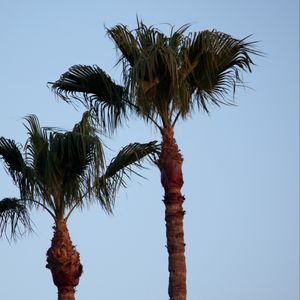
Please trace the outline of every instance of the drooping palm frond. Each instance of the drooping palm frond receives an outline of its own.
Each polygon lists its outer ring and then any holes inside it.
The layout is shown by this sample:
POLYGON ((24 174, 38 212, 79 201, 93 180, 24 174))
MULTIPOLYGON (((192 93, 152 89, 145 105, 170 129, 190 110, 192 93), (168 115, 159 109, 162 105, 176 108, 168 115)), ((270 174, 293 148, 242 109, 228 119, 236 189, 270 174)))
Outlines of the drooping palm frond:
POLYGON ((22 178, 22 172, 24 169, 26 164, 25 164, 24 160, 20 151, 20 147, 16 144, 14 140, 8 139, 1 137, 0 140, 0 157, 4 160, 6 168, 8 172, 11 176, 14 182, 18 185, 22 178))
POLYGON ((15 239, 20 236, 21 236, 27 232, 33 231, 32 224, 28 211, 26 207, 23 202, 15 198, 5 198, 0 201, 0 239, 4 235, 8 240, 15 239))
POLYGON ((12 178, 14 182, 18 187, 20 191, 20 198, 28 198, 32 195, 34 182, 34 173, 32 168, 28 165, 24 159, 20 150, 21 146, 18 146, 13 140, 2 137, 0 139, 0 158, 4 159, 5 166, 8 172, 12 178))
POLYGON ((55 82, 50 82, 52 89, 59 97, 68 102, 74 102, 74 100, 78 100, 88 109, 93 113, 93 116, 97 118, 102 128, 110 131, 120 124, 121 120, 124 115, 126 106, 123 100, 127 97, 124 88, 113 81, 102 69, 95 65, 94 66, 80 65, 73 65, 68 71, 61 75, 60 79, 55 82))
POLYGON ((124 176, 129 180, 131 173, 141 176, 138 172, 133 169, 138 168, 144 168, 143 164, 143 160, 147 159, 151 161, 155 161, 160 151, 160 144, 159 146, 155 140, 151 142, 142 144, 140 143, 133 143, 128 145, 121 149, 119 153, 113 158, 107 167, 104 176, 101 177, 99 183, 99 191, 104 197, 110 195, 110 199, 114 199, 117 191, 120 186, 126 186, 124 176))

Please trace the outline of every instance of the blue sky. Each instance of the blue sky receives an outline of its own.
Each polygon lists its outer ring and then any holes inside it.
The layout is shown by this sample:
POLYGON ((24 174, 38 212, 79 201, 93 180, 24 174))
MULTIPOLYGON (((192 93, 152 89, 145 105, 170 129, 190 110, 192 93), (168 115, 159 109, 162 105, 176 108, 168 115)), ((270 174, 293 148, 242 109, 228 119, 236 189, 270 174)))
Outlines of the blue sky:
MULTIPOLYGON (((57 1, 34 1, 0 0, 0 42, 1 85, 0 135, 21 142, 25 142, 26 136, 22 118, 32 112, 39 117, 42 126, 57 126, 68 130, 79 120, 83 111, 80 106, 77 111, 72 107, 56 99, 46 85, 47 81, 54 81, 73 64, 98 64, 118 82, 121 78, 119 69, 114 67, 117 57, 113 44, 106 35, 104 25, 109 27, 122 22, 135 29, 137 14, 147 25, 154 24, 163 30, 169 29, 164 23, 180 26, 191 22, 191 32, 214 28, 240 38, 253 34, 251 39, 260 41, 258 46, 267 56, 254 58, 256 63, 252 74, 245 74, 244 80, 251 89, 239 89, 236 95, 237 107, 213 108, 209 117, 202 112, 196 113, 185 122, 179 122, 176 131, 177 141, 184 157, 185 228, 186 250, 188 274, 188 299, 219 300, 299 300, 299 2, 295 0, 211 1, 119 1, 57 1)), ((147 180, 135 178, 119 193, 113 217, 107 215, 96 205, 73 215, 69 223, 70 234, 81 255, 84 271, 77 289, 77 299, 105 299, 158 300, 167 299, 167 257, 164 220, 163 193, 159 180, 159 173, 154 165, 144 172, 147 180)), ((47 251, 52 235, 52 221, 46 213, 40 210, 31 214, 36 226, 36 233, 11 244, 4 240, 0 241, 0 275, 1 299, 15 300, 20 299, 54 299, 56 292, 49 270, 45 268, 47 251)), ((123 127, 107 144, 116 151, 129 142, 137 141, 142 142, 160 138, 159 133, 139 120, 133 120, 123 127)), ((0 165, 0 198, 18 195, 16 188, 0 165)))

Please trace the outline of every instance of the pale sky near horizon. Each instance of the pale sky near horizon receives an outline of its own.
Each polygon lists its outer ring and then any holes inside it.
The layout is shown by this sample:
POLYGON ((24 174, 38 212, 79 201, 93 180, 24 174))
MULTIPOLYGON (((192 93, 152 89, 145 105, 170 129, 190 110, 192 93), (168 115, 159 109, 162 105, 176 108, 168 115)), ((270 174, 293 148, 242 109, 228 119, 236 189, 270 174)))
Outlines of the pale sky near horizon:
MULTIPOLYGON (((42 126, 55 126, 69 130, 80 118, 84 108, 79 106, 78 110, 56 99, 46 84, 54 81, 73 64, 97 64, 118 81, 122 80, 118 69, 114 67, 117 57, 114 45, 106 35, 104 25, 108 27, 123 23, 134 29, 137 15, 148 25, 153 24, 165 31, 169 29, 167 23, 177 26, 191 22, 190 32, 216 28, 240 39, 253 33, 251 40, 257 40, 259 49, 266 53, 265 57, 253 57, 256 64, 251 74, 245 74, 244 78, 250 88, 237 90, 235 107, 212 108, 210 116, 198 111, 186 122, 179 122, 175 132, 184 160, 185 229, 188 295, 189 300, 299 300, 299 4, 298 0, 208 1, 185 0, 120 1, 66 0, 39 1, 0 0, 0 88, 0 135, 24 143, 26 135, 22 117, 32 113, 38 116, 42 126)), ((71 237, 81 255, 84 270, 76 295, 76 300, 99 299, 161 300, 168 299, 167 290, 168 280, 164 217, 163 192, 156 167, 149 165, 144 174, 147 180, 134 177, 118 195, 114 215, 109 217, 96 205, 73 215, 68 223, 71 237)), ((40 210, 31 212, 36 226, 36 233, 10 244, 4 239, 0 240, 0 299, 11 300, 25 299, 36 300, 56 299, 56 290, 49 270, 45 268, 47 251, 52 235, 52 221, 46 213, 40 210)), ((145 142, 153 139, 160 140, 159 133, 139 120, 128 122, 111 140, 105 139, 107 145, 116 151, 129 142, 145 142)), ((0 163, 0 199, 19 194, 0 163)))

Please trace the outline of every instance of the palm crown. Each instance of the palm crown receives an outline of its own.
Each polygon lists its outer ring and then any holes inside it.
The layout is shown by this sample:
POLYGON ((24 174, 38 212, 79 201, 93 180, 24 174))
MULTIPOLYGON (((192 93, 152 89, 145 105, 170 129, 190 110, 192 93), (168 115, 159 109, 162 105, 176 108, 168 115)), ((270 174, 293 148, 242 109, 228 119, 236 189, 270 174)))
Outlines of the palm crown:
POLYGON ((248 42, 247 38, 240 40, 234 38, 227 34, 214 30, 185 34, 190 25, 185 25, 176 30, 172 28, 169 37, 153 26, 148 27, 139 21, 137 29, 131 31, 125 26, 121 24, 107 30, 108 34, 115 43, 121 54, 119 61, 123 66, 124 86, 117 84, 102 70, 97 66, 76 65, 70 68, 68 72, 64 73, 58 81, 52 83, 52 87, 59 96, 66 100, 76 99, 81 101, 99 116, 100 123, 110 120, 111 127, 116 125, 128 108, 141 115, 147 120, 151 120, 158 126, 174 125, 179 117, 185 118, 197 107, 209 113, 209 104, 219 105, 232 103, 227 97, 230 91, 235 91, 236 84, 242 84, 241 71, 251 71, 252 60, 250 54, 261 54, 255 47, 255 42, 248 42))
POLYGON ((0 157, 4 160, 6 168, 20 192, 20 199, 12 198, 6 198, 0 201, 0 233, 4 233, 7 229, 11 229, 11 234, 19 234, 19 225, 31 230, 31 224, 27 209, 36 206, 42 206, 56 220, 64 217, 68 218, 75 207, 85 205, 87 201, 96 199, 107 212, 111 213, 117 189, 120 185, 124 184, 123 175, 131 171, 132 166, 142 167, 141 160, 146 157, 154 156, 158 149, 156 142, 152 142, 144 144, 135 143, 125 146, 110 163, 106 166, 102 143, 97 134, 89 113, 85 113, 81 121, 75 125, 72 131, 63 132, 49 128, 41 128, 37 116, 31 115, 26 117, 26 127, 28 131, 28 138, 24 147, 24 154, 23 156, 20 147, 15 141, 0 137, 0 157))

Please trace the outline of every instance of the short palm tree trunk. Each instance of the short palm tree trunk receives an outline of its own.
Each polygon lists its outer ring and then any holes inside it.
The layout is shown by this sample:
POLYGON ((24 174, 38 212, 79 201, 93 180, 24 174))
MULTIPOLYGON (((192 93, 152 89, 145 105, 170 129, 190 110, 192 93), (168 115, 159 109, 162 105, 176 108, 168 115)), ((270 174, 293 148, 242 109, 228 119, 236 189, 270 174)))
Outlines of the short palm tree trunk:
POLYGON ((47 263, 46 267, 50 269, 52 274, 54 284, 58 287, 58 300, 75 300, 75 287, 78 285, 80 276, 81 276, 83 270, 82 266, 80 262, 80 256, 73 245, 71 240, 69 234, 65 220, 63 219, 56 221, 54 228, 54 235, 52 239, 51 247, 47 250, 47 263))
POLYGON ((171 127, 168 127, 162 130, 162 135, 163 139, 162 146, 162 151, 159 159, 157 163, 161 173, 161 182, 165 192, 164 200, 165 208, 166 233, 167 239, 167 246, 169 257, 169 287, 168 291, 170 300, 186 300, 186 268, 184 234, 183 222, 184 214, 183 206, 184 198, 181 193, 181 188, 183 184, 182 164, 183 160, 178 147, 171 127))

